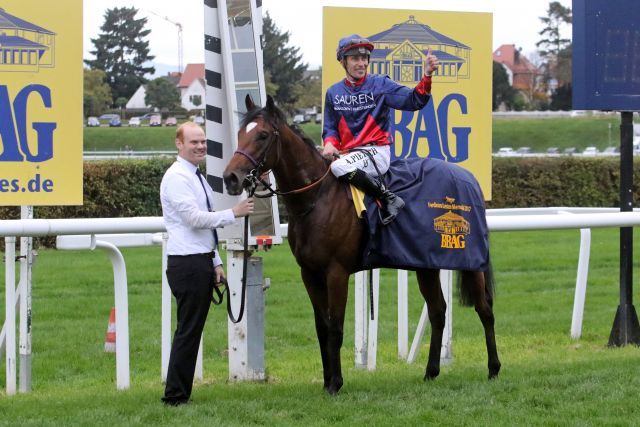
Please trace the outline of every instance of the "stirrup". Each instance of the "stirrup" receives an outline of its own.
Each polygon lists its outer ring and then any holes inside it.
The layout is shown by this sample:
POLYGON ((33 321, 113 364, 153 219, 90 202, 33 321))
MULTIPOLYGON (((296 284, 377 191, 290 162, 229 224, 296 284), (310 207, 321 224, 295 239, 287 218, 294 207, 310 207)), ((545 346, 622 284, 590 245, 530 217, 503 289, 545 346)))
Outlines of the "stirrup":
POLYGON ((393 221, 400 211, 405 205, 403 199, 396 195, 393 195, 393 203, 389 203, 387 197, 387 201, 384 206, 378 209, 380 219, 383 225, 387 225, 393 221), (388 207, 393 205, 393 209, 389 210, 388 207), (383 216, 383 212, 385 213, 383 216))
POLYGON ((385 210, 383 215, 383 209, 379 209, 378 211, 380 219, 383 225, 387 225, 390 223, 396 218, 397 214, 392 214, 385 210))

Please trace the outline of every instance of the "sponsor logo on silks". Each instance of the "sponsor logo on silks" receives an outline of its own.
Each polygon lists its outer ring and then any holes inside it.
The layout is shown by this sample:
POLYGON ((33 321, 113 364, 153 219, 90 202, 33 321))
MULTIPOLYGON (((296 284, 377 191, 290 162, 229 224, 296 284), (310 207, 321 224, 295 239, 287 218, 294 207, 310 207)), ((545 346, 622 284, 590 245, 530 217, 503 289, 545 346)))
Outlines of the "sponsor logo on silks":
POLYGON ((455 210, 462 212, 471 212, 471 206, 455 203, 455 199, 450 197, 445 197, 444 202, 427 202, 429 208, 447 209, 447 212, 433 219, 434 230, 441 235, 441 248, 448 249, 465 249, 465 236, 471 233, 471 227, 469 222, 461 215, 453 212, 455 210))
POLYGON ((40 68, 55 68, 55 44, 56 33, 40 26, 8 13, 5 9, 0 8, 0 71, 23 72, 38 72, 40 68))

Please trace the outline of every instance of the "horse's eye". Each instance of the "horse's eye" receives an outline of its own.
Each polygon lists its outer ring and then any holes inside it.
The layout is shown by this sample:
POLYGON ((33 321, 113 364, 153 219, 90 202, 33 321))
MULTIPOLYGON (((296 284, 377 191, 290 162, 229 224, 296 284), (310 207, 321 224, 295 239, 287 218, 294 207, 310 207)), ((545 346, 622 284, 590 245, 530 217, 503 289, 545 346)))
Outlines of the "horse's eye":
POLYGON ((257 137, 258 140, 265 140, 269 137, 269 133, 264 131, 260 131, 257 137))

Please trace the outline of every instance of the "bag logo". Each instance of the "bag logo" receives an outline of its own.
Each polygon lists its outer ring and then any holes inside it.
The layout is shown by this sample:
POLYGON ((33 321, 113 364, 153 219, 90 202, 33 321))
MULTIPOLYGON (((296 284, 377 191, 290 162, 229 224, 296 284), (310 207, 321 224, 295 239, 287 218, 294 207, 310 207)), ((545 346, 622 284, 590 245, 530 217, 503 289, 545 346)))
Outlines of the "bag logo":
POLYGON ((446 209, 447 212, 435 218, 433 222, 434 231, 441 235, 441 243, 440 247, 444 249, 465 249, 465 236, 471 234, 471 227, 469 222, 460 214, 453 211, 466 212, 471 212, 471 206, 455 203, 455 199, 450 197, 445 197, 444 202, 427 202, 428 207, 432 209, 446 209))

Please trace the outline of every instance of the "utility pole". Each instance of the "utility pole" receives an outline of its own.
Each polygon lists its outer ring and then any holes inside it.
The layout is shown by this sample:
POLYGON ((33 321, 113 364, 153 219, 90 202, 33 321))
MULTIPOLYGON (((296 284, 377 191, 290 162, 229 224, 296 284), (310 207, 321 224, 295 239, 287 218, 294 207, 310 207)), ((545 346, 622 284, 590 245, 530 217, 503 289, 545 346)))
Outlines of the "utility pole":
POLYGON ((178 30, 178 72, 183 73, 183 28, 181 23, 171 20, 167 16, 163 16, 153 11, 148 10, 148 12, 176 26, 178 30))

